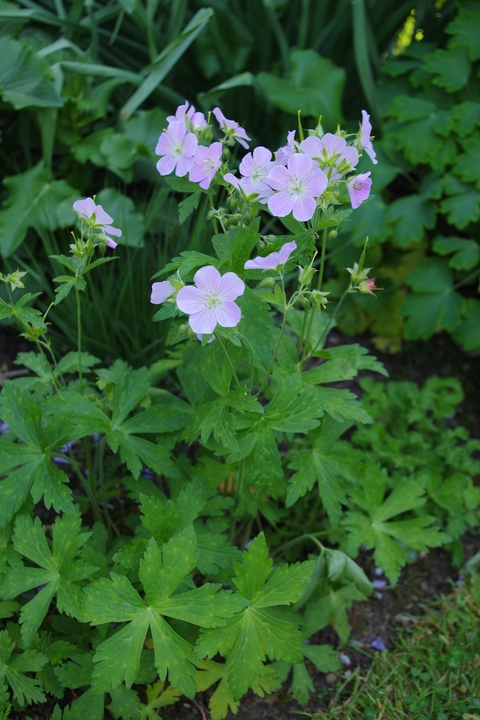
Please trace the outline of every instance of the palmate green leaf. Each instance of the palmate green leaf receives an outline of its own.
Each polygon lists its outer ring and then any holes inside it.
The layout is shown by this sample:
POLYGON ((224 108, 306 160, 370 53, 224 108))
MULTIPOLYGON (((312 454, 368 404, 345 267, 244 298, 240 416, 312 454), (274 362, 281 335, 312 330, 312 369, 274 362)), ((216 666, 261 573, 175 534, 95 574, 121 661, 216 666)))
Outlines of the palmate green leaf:
POLYGON ((453 275, 446 263, 439 260, 432 260, 415 269, 407 278, 415 293, 407 297, 402 308, 403 314, 407 317, 406 328, 406 336, 411 339, 421 338, 427 339, 433 335, 436 330, 443 328, 452 332, 460 319, 464 306, 464 298, 453 289, 453 275))
POLYGON ((292 432, 305 433, 317 427, 320 423, 319 418, 323 416, 325 411, 318 403, 318 393, 307 383, 302 382, 303 377, 299 372, 283 377, 278 373, 273 376, 278 384, 276 388, 274 397, 265 410, 264 420, 270 428, 283 432, 292 432))
POLYGON ((475 266, 480 261, 480 246, 477 241, 459 237, 450 237, 438 236, 433 242, 433 248, 435 252, 441 255, 453 255, 449 260, 449 265, 455 269, 469 269, 475 266))
POLYGON ((254 541, 244 555, 242 564, 235 564, 235 583, 240 594, 248 600, 248 605, 241 614, 232 618, 223 629, 206 631, 199 639, 196 648, 199 657, 212 657, 218 652, 227 655, 227 675, 233 698, 236 702, 253 684, 261 679, 266 658, 285 660, 292 663, 301 662, 303 656, 301 636, 294 622, 278 617, 272 608, 292 604, 301 596, 314 567, 314 562, 300 563, 272 571, 272 562, 269 557, 263 532, 254 541))
POLYGON ((11 688, 14 696, 20 705, 27 703, 42 703, 46 701, 45 695, 38 681, 25 673, 38 672, 48 663, 48 659, 44 654, 34 650, 29 650, 22 652, 15 651, 15 642, 11 639, 7 630, 0 630, 0 686, 6 681, 11 688))
POLYGON ((33 228, 38 231, 52 231, 59 228, 67 227, 71 222, 71 218, 64 220, 59 211, 59 205, 63 202, 72 204, 78 197, 78 192, 72 188, 64 181, 53 180, 51 173, 41 162, 24 173, 3 179, 4 184, 8 192, 8 198, 5 202, 4 207, 0 212, 0 249, 3 256, 8 257, 21 245, 29 228, 33 228))
POLYGON ((464 139, 461 142, 464 152, 457 154, 453 169, 454 173, 460 177, 465 182, 470 183, 474 183, 478 190, 480 187, 480 182, 478 170, 478 164, 480 161, 480 138, 475 136, 464 139))
MULTIPOLYGON (((309 601, 305 612, 302 631, 305 637, 309 637, 320 630, 331 624, 339 636, 341 643, 345 643, 348 639, 350 632, 350 623, 347 612, 354 602, 365 600, 365 595, 359 591, 355 584, 351 583, 343 586, 338 589, 329 588, 326 594, 321 594, 313 601, 309 601)), ((304 646, 305 655, 308 646, 304 646)))
POLYGON ((86 589, 85 616, 92 624, 128 621, 127 625, 99 645, 94 659, 96 664, 93 677, 96 690, 108 690, 117 686, 124 680, 128 688, 134 682, 139 670, 141 652, 149 627, 152 637, 155 655, 155 666, 162 681, 168 674, 170 682, 180 693, 193 697, 195 690, 195 670, 196 656, 192 646, 167 623, 163 616, 172 617, 204 627, 217 627, 225 624, 226 620, 241 609, 245 602, 240 598, 220 590, 220 585, 206 584, 199 588, 185 592, 177 592, 178 587, 195 567, 197 555, 194 527, 190 526, 172 538, 160 551, 154 538, 150 540, 140 567, 139 577, 145 592, 145 601, 126 578, 112 573, 111 580, 103 579, 94 583, 86 589))
POLYGON ((403 152, 408 161, 415 165, 422 163, 428 164, 433 157, 442 149, 444 139, 454 128, 454 122, 453 115, 450 111, 440 110, 433 101, 401 95, 396 97, 390 108, 390 114, 404 124, 398 130, 392 130, 392 136, 398 146, 403 152))
POLYGON ((458 13, 451 23, 446 27, 446 32, 454 37, 450 40, 451 47, 467 47, 469 57, 472 62, 480 59, 480 40, 478 32, 478 24, 480 20, 480 13, 478 5, 475 0, 471 0, 461 4, 458 9, 458 13))
POLYGON ((223 398, 219 398, 210 403, 206 403, 196 411, 196 423, 200 431, 200 435, 202 443, 206 444, 213 432, 214 440, 221 444, 225 448, 233 452, 238 452, 239 448, 237 440, 235 436, 235 426, 231 415, 227 408, 227 401, 223 398))
POLYGON ((421 240, 424 235, 426 229, 431 229, 435 226, 436 216, 435 206, 420 195, 410 195, 405 197, 398 199, 390 203, 387 213, 387 221, 393 225, 393 237, 396 244, 402 248, 406 248, 416 244, 421 240))
POLYGON ((71 439, 72 426, 70 418, 64 415, 59 415, 42 421, 42 406, 28 391, 20 389, 16 384, 6 382, 0 400, 0 413, 15 435, 26 444, 22 445, 0 442, 0 474, 4 474, 13 467, 19 468, 9 474, 0 484, 0 527, 4 527, 19 509, 30 492, 36 503, 43 497, 46 508, 53 506, 57 512, 74 513, 72 495, 68 483, 68 476, 53 463, 50 456, 66 442, 71 439))
POLYGON ((471 69, 471 65, 464 47, 451 47, 445 50, 443 49, 436 49, 433 53, 428 53, 424 56, 425 70, 435 76, 432 80, 434 84, 444 88, 447 92, 452 93, 457 92, 468 84, 471 69))
POLYGON ((447 216, 449 223, 455 227, 461 230, 467 227, 470 223, 475 222, 480 218, 480 190, 475 190, 473 186, 461 183, 455 177, 451 176, 451 179, 456 180, 455 189, 451 185, 447 185, 447 192, 451 192, 451 196, 443 199, 440 205, 440 211, 447 216))
POLYGON ((348 511, 342 523, 350 531, 347 541, 349 552, 355 553, 360 545, 364 545, 368 549, 374 549, 374 559, 382 568, 392 584, 396 583, 402 566, 406 563, 407 554, 405 547, 420 550, 441 545, 449 540, 448 536, 431 527, 431 523, 434 519, 424 515, 407 519, 391 521, 392 519, 417 509, 425 503, 425 488, 415 480, 403 479, 384 500, 387 487, 387 475, 385 470, 370 462, 360 484, 349 491, 354 504, 363 509, 366 515, 354 510, 348 511), (400 540, 402 545, 398 544, 393 538, 400 540))
POLYGON ((480 103, 468 99, 467 101, 457 104, 453 110, 455 122, 455 133, 461 137, 473 134, 477 126, 480 125, 480 103))
POLYGON ((80 533, 81 525, 80 514, 57 517, 52 529, 53 541, 51 550, 46 539, 44 529, 38 517, 34 523, 29 516, 19 515, 16 520, 13 539, 16 552, 36 564, 39 568, 33 568, 17 563, 3 579, 1 585, 3 597, 12 598, 34 588, 44 586, 33 599, 23 605, 20 615, 20 622, 22 626, 22 637, 26 645, 30 645, 50 606, 52 599, 56 595, 58 611, 78 619, 82 618, 79 582, 89 576, 97 568, 81 561, 77 556, 91 533, 80 533))
POLYGON ((325 417, 320 429, 312 437, 313 447, 308 451, 296 453, 289 463, 289 467, 296 471, 289 480, 286 501, 286 506, 291 507, 297 500, 308 492, 317 483, 320 497, 331 522, 335 526, 338 522, 342 512, 341 506, 346 500, 343 479, 355 482, 362 469, 362 461, 360 453, 338 439, 351 425, 349 421, 337 422, 325 417))
MULTIPOLYGON (((330 645, 305 645, 303 650, 306 659, 310 660, 320 672, 325 673, 338 671, 341 667, 341 663, 336 653, 330 645)), ((293 673, 291 686, 291 690, 296 700, 304 707, 307 703, 311 694, 315 689, 310 674, 304 662, 293 665, 293 673)))
POLYGON ((238 711, 239 704, 234 698, 228 682, 227 671, 227 665, 224 663, 219 663, 212 660, 205 659, 198 661, 199 669, 197 673, 197 692, 203 692, 220 680, 219 684, 211 696, 209 702, 209 709, 213 720, 223 720, 226 716, 229 710, 234 714, 238 711))

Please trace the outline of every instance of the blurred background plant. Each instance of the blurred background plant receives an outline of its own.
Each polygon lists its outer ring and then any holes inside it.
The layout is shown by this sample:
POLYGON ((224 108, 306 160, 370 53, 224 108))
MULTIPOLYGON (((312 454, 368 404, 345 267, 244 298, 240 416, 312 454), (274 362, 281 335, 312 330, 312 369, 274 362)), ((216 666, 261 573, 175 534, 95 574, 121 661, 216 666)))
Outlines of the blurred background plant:
MULTIPOLYGON (((284 142, 287 131, 297 127, 297 112, 311 126, 320 120, 325 130, 334 131, 340 120, 356 132, 362 107, 371 113, 381 158, 373 173, 376 195, 331 243, 329 277, 335 291, 337 270, 349 265, 359 242, 369 235, 373 264, 381 264, 384 292, 376 308, 363 296, 340 317, 341 330, 354 334, 370 329, 382 349, 397 350, 403 337, 428 338, 438 329, 450 330, 466 349, 477 349, 479 302, 474 296, 479 251, 474 232, 478 216, 478 177, 474 175, 480 105, 474 101, 479 51, 475 27, 480 27, 476 5, 463 0, 402 2, 367 0, 244 0, 179 1, 159 0, 117 0, 96 3, 22 0, 0 3, 0 56, 8 59, 0 69, 1 180, 0 249, 7 271, 33 266, 29 290, 42 292, 45 309, 54 294, 46 280, 52 267, 48 256, 67 244, 67 228, 73 223, 72 201, 99 192, 100 201, 107 203, 123 232, 119 262, 107 265, 89 299, 95 321, 85 347, 96 354, 122 357, 136 365, 157 359, 167 326, 156 325, 157 338, 151 333, 148 279, 170 257, 185 249, 203 250, 210 241, 206 212, 196 213, 196 221, 177 213, 178 191, 156 173, 154 148, 169 113, 186 99, 206 112, 219 103, 227 116, 236 118, 256 142, 274 149, 284 142)), ((53 320, 59 345, 69 350, 75 335, 67 302, 53 320)))

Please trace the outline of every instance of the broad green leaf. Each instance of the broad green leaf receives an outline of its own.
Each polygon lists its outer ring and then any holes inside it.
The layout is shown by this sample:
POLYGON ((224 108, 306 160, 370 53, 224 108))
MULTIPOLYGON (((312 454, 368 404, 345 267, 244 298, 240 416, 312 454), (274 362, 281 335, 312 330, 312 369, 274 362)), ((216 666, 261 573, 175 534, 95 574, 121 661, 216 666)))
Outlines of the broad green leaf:
POLYGON ((57 91, 49 65, 29 48, 10 37, 0 37, 0 55, 4 60, 0 67, 0 93, 5 101, 11 103, 16 111, 29 107, 52 107, 57 108, 62 106, 64 102, 57 91))
POLYGON ((455 269, 469 269, 475 266, 478 262, 480 258, 480 246, 478 242, 460 237, 450 237, 438 236, 433 243, 433 248, 435 252, 441 255, 446 255, 453 254, 449 261, 449 265, 455 269))
POLYGON ((427 339, 432 336, 437 329, 442 328, 450 331, 454 330, 460 319, 464 306, 464 301, 461 295, 453 289, 453 275, 447 264, 438 260, 433 260, 420 266, 407 277, 415 293, 407 297, 403 306, 403 314, 407 317, 406 328, 406 336, 411 339, 420 338, 427 339))
POLYGON ((393 201, 389 206, 387 213, 387 219, 393 226, 393 236, 396 243, 399 247, 406 248, 418 243, 424 235, 426 229, 431 229, 435 226, 436 212, 434 207, 431 202, 426 202, 424 198, 420 195, 410 195, 393 201))
POLYGON ((330 59, 322 57, 313 50, 293 50, 291 54, 291 76, 287 79, 278 77, 269 73, 262 72, 257 75, 257 81, 260 87, 273 105, 287 113, 296 116, 299 110, 305 116, 317 119, 321 115, 326 126, 333 129, 341 116, 341 104, 345 79, 345 71, 335 65, 330 59), (320 84, 319 78, 323 79, 320 84))
POLYGON ((227 670, 227 665, 209 660, 205 659, 198 661, 197 682, 197 691, 200 692, 204 691, 220 680, 219 684, 211 696, 209 702, 209 709, 213 720, 223 720, 227 714, 229 710, 235 714, 240 704, 234 700, 231 689, 228 683, 227 670))
POLYGON ((480 182, 478 170, 478 165, 480 161, 480 138, 474 136, 462 140, 463 152, 457 155, 454 165, 453 170, 464 182, 470 182, 475 183, 476 188, 480 190, 480 182))
POLYGON ((171 685, 181 693, 192 697, 195 691, 195 667, 197 658, 191 644, 167 623, 163 615, 174 617, 206 627, 216 627, 222 625, 246 604, 243 599, 220 590, 220 585, 205 584, 198 588, 179 593, 179 587, 195 566, 197 553, 194 529, 190 526, 179 533, 160 549, 154 539, 150 540, 140 566, 139 577, 145 592, 144 601, 125 576, 112 574, 111 580, 101 579, 85 589, 86 599, 84 609, 85 616, 93 625, 127 620, 128 624, 98 646, 95 658, 94 688, 105 691, 117 687, 123 680, 128 688, 135 680, 139 671, 141 651, 149 628, 152 636, 156 669, 162 681, 168 674, 171 685))
POLYGON ((365 511, 365 515, 352 509, 348 511, 342 523, 349 531, 348 544, 350 553, 355 553, 360 545, 364 545, 368 549, 374 549, 374 557, 377 564, 382 568, 392 584, 397 582, 401 567, 405 564, 407 556, 406 548, 425 550, 429 546, 441 545, 449 540, 448 536, 431 527, 433 518, 422 516, 398 520, 391 520, 420 507, 424 502, 424 487, 414 480, 403 479, 384 500, 387 489, 387 473, 372 461, 367 465, 367 470, 356 488, 350 488, 350 494, 354 503, 365 511), (398 544, 394 538, 400 540, 402 544, 398 544))
POLYGON ((276 334, 271 316, 266 305, 247 286, 243 295, 236 301, 242 312, 242 318, 236 329, 244 347, 253 355, 253 364, 265 373, 270 363, 276 338, 276 334))
POLYGON ((446 186, 447 192, 453 191, 451 196, 443 199, 440 205, 440 211, 447 215, 448 222, 455 227, 461 230, 467 227, 470 223, 475 222, 480 218, 480 190, 475 190, 473 186, 464 184, 458 181, 458 185, 454 188, 448 185, 446 186))
POLYGON ((449 93, 457 92, 468 84, 471 68, 466 49, 462 47, 451 47, 446 50, 440 49, 436 49, 433 53, 429 53, 424 56, 425 70, 435 76, 432 81, 436 85, 443 88, 449 93))
POLYGON ((297 373, 288 377, 278 377, 278 383, 274 397, 265 410, 264 420, 272 429, 284 432, 294 432, 305 433, 317 427, 320 423, 319 418, 324 415, 324 409, 318 406, 318 394, 309 384, 302 382, 303 376, 297 373))
POLYGON ((478 24, 480 20, 480 13, 478 5, 475 1, 468 1, 459 6, 457 16, 446 26, 446 32, 454 37, 450 42, 452 47, 466 47, 468 52, 469 57, 472 62, 480 59, 480 40, 478 32, 478 24))

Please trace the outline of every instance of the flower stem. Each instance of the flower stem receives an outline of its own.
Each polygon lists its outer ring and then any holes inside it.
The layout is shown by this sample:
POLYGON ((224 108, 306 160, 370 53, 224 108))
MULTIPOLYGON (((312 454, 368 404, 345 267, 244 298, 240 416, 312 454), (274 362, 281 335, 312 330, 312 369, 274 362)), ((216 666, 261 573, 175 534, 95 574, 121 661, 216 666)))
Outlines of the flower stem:
POLYGON ((351 291, 351 285, 344 292, 341 297, 333 314, 330 318, 324 330, 321 335, 316 344, 312 349, 310 353, 307 353, 305 357, 302 362, 302 367, 313 355, 328 332, 331 326, 334 321, 339 310, 345 298, 351 291))
MULTIPOLYGON (((276 346, 273 353, 268 369, 258 391, 257 392, 254 397, 257 399, 264 387, 269 377, 275 360, 278 352, 285 328, 287 315, 290 305, 285 304, 283 317, 276 346)), ((285 303, 285 288, 283 275, 282 273, 281 278, 282 287, 285 303)))
POLYGON ((238 388, 240 389, 241 387, 239 380, 232 362, 226 348, 219 335, 215 333, 215 336, 222 348, 230 366, 238 388))
POLYGON ((77 287, 75 287, 75 292, 77 308, 77 335, 78 355, 78 359, 79 377, 80 385, 82 382, 82 353, 81 349, 82 341, 81 313, 81 304, 80 295, 77 287))

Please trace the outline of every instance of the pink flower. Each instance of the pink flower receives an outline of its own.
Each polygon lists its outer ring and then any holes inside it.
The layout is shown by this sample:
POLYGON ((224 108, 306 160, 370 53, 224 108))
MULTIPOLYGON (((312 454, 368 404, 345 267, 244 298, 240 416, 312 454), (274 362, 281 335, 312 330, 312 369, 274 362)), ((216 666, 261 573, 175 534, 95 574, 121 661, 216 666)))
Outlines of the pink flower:
POLYGON ((377 164, 376 155, 371 140, 371 135, 372 127, 370 121, 370 117, 368 113, 364 110, 362 110, 362 122, 360 128, 360 142, 361 146, 367 153, 374 164, 377 164))
POLYGON ((167 298, 173 294, 175 290, 171 282, 167 280, 167 281, 156 282, 152 284, 152 289, 150 301, 153 304, 160 304, 164 302, 167 298))
POLYGON ((98 229, 105 239, 107 246, 113 249, 118 245, 109 235, 120 237, 122 235, 122 231, 110 225, 114 220, 103 210, 102 206, 95 204, 93 198, 89 197, 83 200, 74 201, 73 207, 74 211, 92 227, 98 229))
POLYGON ((254 259, 247 261, 244 266, 245 269, 275 270, 284 265, 287 261, 292 253, 297 247, 296 243, 293 241, 283 245, 280 251, 270 253, 270 254, 265 257, 261 257, 259 256, 254 259))
POLYGON ((189 104, 187 100, 183 105, 178 106, 174 116, 168 116, 167 118, 168 124, 177 121, 182 121, 188 129, 200 130, 199 129, 207 126, 206 120, 204 114, 200 112, 196 112, 192 104, 189 108, 189 104))
POLYGON ((294 145, 295 130, 288 132, 287 137, 287 145, 282 147, 277 150, 276 155, 276 162, 281 165, 287 165, 289 159, 291 155, 295 153, 295 143, 294 145))
POLYGON ((193 182, 198 182, 203 189, 208 189, 214 176, 221 165, 222 145, 220 142, 214 142, 208 147, 201 146, 197 147, 194 157, 194 163, 191 168, 189 174, 189 179, 193 182))
POLYGON ((212 111, 223 132, 225 133, 226 137, 235 140, 247 150, 249 146, 246 141, 251 139, 247 136, 246 132, 236 121, 225 118, 221 110, 217 107, 212 111))
POLYGON ((187 131, 185 123, 181 120, 175 120, 169 124, 167 130, 160 135, 155 151, 156 154, 162 156, 156 165, 158 172, 162 175, 170 174, 174 169, 176 175, 181 177, 187 174, 194 162, 194 154, 198 144, 197 137, 192 133, 187 131))
POLYGON ((194 277, 195 286, 185 286, 177 293, 177 305, 179 309, 189 315, 189 325, 195 333, 208 334, 213 332, 217 324, 223 327, 235 327, 241 320, 241 311, 234 301, 243 294, 245 286, 243 282, 235 273, 229 272, 222 276, 214 266, 206 266, 197 271, 194 277))
POLYGON ((369 198, 372 181, 369 176, 372 173, 368 172, 355 176, 348 181, 347 185, 352 207, 354 209, 358 208, 361 204, 364 201, 369 198))
POLYGON ((315 198, 321 196, 328 184, 328 179, 324 172, 316 167, 312 159, 307 155, 296 153, 289 158, 287 167, 280 165, 274 166, 268 175, 267 182, 276 191, 268 201, 268 206, 271 213, 278 217, 283 217, 292 212, 295 219, 302 221, 306 221, 312 218, 316 208, 315 198))

